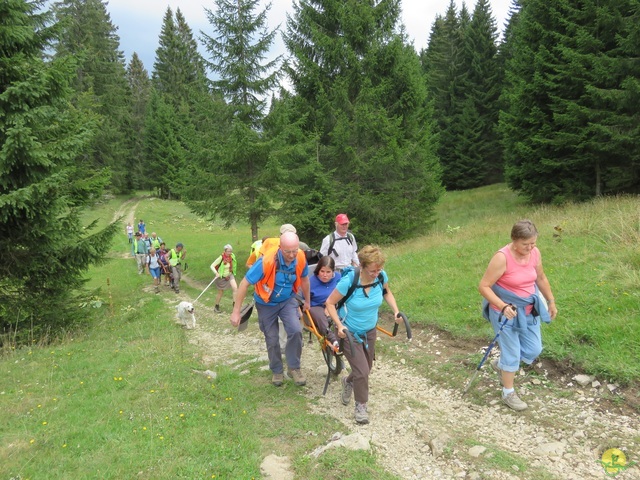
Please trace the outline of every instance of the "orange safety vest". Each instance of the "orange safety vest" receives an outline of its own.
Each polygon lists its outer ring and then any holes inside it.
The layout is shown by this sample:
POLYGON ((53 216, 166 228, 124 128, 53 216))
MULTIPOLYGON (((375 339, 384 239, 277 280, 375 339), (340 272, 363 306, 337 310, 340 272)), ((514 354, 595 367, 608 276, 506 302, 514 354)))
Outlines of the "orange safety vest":
MULTIPOLYGON (((265 303, 269 303, 275 284, 276 270, 279 247, 265 253, 262 258, 263 274, 263 278, 254 285, 255 292, 265 303)), ((293 291, 297 293, 300 285, 303 271, 306 265, 306 260, 305 253, 299 249, 296 259, 296 278, 293 284, 293 291)))

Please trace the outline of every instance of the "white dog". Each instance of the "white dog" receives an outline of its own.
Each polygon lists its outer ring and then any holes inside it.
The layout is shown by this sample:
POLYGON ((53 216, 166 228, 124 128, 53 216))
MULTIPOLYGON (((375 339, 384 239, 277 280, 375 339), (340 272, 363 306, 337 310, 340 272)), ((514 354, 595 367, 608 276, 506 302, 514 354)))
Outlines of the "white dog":
POLYGON ((195 328, 196 325, 195 310, 191 302, 181 301, 176 307, 177 312, 177 316, 179 323, 189 329, 195 328))

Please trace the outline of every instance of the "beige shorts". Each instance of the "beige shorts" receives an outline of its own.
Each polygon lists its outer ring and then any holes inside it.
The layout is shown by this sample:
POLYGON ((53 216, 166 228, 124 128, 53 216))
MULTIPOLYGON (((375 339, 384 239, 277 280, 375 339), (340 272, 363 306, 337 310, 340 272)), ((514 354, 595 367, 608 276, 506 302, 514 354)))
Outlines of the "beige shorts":
POLYGON ((218 290, 225 290, 231 288, 231 280, 235 280, 233 274, 231 274, 227 277, 218 277, 214 282, 218 290))

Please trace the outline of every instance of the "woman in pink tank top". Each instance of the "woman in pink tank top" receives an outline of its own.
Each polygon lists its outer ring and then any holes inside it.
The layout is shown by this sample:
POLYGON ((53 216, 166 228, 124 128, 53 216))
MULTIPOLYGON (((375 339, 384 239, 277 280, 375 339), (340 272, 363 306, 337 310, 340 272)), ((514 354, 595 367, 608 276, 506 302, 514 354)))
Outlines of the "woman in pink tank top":
POLYGON ((503 402, 516 411, 527 409, 527 404, 520 399, 514 389, 515 372, 519 370, 521 361, 529 365, 538 357, 542 350, 540 330, 540 320, 547 321, 556 317, 557 310, 550 284, 543 270, 541 255, 536 245, 538 232, 534 224, 528 220, 520 220, 511 228, 511 242, 494 254, 479 284, 479 291, 489 305, 488 316, 497 335, 504 318, 508 319, 498 341, 501 353, 500 359, 491 360, 491 366, 497 372, 503 388, 503 402), (540 300, 540 293, 545 301, 540 300))

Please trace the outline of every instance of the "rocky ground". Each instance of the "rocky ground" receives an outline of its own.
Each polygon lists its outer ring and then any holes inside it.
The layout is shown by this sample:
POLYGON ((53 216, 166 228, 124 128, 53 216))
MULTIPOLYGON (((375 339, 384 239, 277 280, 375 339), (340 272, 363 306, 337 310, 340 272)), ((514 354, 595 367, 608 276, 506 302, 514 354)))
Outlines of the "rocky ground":
MULTIPOLYGON (((529 410, 519 413, 510 410, 499 401, 500 386, 497 377, 487 363, 466 395, 461 394, 480 356, 469 356, 470 351, 482 352, 481 345, 465 345, 441 332, 419 329, 414 326, 414 340, 381 335, 377 358, 371 378, 369 409, 371 424, 359 427, 353 420, 353 404, 345 408, 339 400, 340 382, 332 381, 325 396, 321 395, 327 368, 316 343, 306 344, 303 353, 303 368, 308 384, 302 390, 309 399, 309 409, 317 414, 333 416, 344 424, 344 434, 355 434, 367 440, 386 469, 404 479, 598 479, 608 476, 601 462, 603 453, 611 448, 618 448, 628 456, 627 468, 609 470, 621 479, 640 478, 640 468, 630 464, 640 459, 640 421, 631 402, 622 400, 622 388, 603 381, 579 375, 543 360, 517 376, 517 387, 521 396, 529 405, 529 410)), ((201 349, 204 361, 211 366, 227 360, 240 350, 266 366, 266 351, 263 338, 257 327, 255 313, 247 330, 239 334, 228 323, 228 315, 215 315, 210 308, 198 305, 198 316, 208 320, 199 322, 198 329, 186 331, 190 341, 201 349)), ((265 477, 285 480, 295 478, 287 468, 287 459, 277 458, 265 466, 265 477)))

